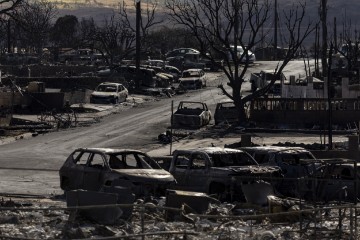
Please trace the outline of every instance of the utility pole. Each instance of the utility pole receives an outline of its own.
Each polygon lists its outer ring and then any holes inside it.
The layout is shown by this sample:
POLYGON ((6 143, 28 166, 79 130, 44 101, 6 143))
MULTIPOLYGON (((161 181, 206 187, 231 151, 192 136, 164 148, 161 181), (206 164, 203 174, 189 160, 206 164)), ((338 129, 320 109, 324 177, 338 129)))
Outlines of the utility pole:
POLYGON ((141 83, 140 64, 140 59, 141 55, 140 50, 141 50, 141 46, 140 37, 141 39, 140 32, 141 14, 141 2, 140 0, 136 0, 136 65, 136 85, 135 83, 136 90, 139 90, 140 88, 141 83))
POLYGON ((277 7, 278 9, 277 0, 275 0, 275 11, 274 18, 275 16, 274 22, 275 26, 274 27, 274 57, 275 59, 273 60, 277 60, 278 59, 277 48, 278 44, 277 40, 278 30, 278 14, 277 7))
POLYGON ((327 46, 328 48, 327 41, 327 0, 321 0, 321 10, 320 15, 322 26, 322 68, 322 76, 326 76, 328 68, 327 59, 327 46))

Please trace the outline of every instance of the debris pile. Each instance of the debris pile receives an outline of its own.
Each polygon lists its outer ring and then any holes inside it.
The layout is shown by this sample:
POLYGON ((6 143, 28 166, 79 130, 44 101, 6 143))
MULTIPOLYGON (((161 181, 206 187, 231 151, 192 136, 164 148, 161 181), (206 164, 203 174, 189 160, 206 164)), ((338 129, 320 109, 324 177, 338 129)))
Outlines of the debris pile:
POLYGON ((331 205, 314 207, 305 209, 301 202, 290 199, 271 198, 272 205, 260 206, 243 203, 222 203, 210 202, 207 209, 201 214, 185 204, 178 208, 167 207, 166 197, 155 199, 139 199, 134 202, 132 214, 125 219, 119 219, 112 224, 106 224, 92 220, 76 213, 74 209, 65 207, 65 202, 61 199, 50 201, 50 199, 33 201, 21 199, 13 200, 2 200, 1 205, 2 215, 0 219, 0 238, 31 239, 81 239, 88 238, 121 237, 138 238, 144 235, 146 239, 249 239, 257 240, 262 239, 350 239, 358 230, 355 223, 356 218, 353 212, 357 210, 354 206, 344 205, 331 205), (171 210, 178 213, 174 219, 170 220, 166 218, 167 214, 171 210))

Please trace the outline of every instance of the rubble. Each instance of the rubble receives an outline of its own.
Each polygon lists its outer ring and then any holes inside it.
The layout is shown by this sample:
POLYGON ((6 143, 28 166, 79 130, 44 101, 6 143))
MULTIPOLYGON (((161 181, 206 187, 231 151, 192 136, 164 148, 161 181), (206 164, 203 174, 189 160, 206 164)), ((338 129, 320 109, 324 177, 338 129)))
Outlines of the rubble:
MULTIPOLYGON (((114 205, 118 203, 119 196, 114 193, 109 193, 93 191, 74 190, 66 192, 66 199, 68 207, 90 206, 105 205, 114 205)), ((81 209, 77 211, 73 211, 72 214, 80 214, 90 219, 100 223, 107 224, 114 224, 117 219, 121 217, 123 214, 122 208, 116 207, 101 208, 81 209)))
MULTIPOLYGON (((174 208, 181 208, 187 213, 194 213, 201 214, 205 213, 208 209, 210 203, 219 203, 219 201, 211 197, 204 193, 198 192, 192 192, 176 190, 168 190, 166 196, 166 206, 174 208)), ((165 217, 167 221, 171 221, 179 218, 175 212, 170 210, 165 213, 166 217, 165 217)), ((195 221, 191 218, 186 218, 182 213, 180 216, 188 220, 195 221)))
POLYGON ((128 220, 118 220, 111 224, 107 225, 95 222, 81 216, 72 217, 70 209, 66 207, 63 199, 56 199, 38 200, 27 206, 28 200, 21 199, 11 200, 6 200, 2 202, 14 202, 6 207, 1 207, 2 219, 7 219, 0 226, 0 239, 12 238, 19 239, 62 239, 115 238, 120 239, 124 237, 136 239, 145 235, 147 239, 204 239, 208 240, 217 239, 248 239, 253 240, 270 239, 349 239, 359 229, 354 223, 355 218, 354 214, 355 206, 340 205, 316 206, 319 208, 305 209, 303 204, 295 199, 272 199, 279 202, 282 207, 275 207, 273 201, 269 212, 270 205, 262 207, 237 203, 210 203, 204 214, 188 213, 183 216, 194 220, 190 222, 184 219, 178 219, 174 221, 166 221, 166 198, 156 199, 157 203, 142 201, 135 201, 134 206, 134 212, 128 220), (292 221, 285 222, 278 219, 286 220, 292 219, 292 221), (239 214, 241 209, 247 211, 239 214))

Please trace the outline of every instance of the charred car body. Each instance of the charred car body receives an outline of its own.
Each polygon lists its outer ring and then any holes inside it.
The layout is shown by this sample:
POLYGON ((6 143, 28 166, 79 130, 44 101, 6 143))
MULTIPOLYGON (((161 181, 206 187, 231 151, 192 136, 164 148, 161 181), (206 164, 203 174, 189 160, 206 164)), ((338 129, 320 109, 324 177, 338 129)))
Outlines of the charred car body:
POLYGON ((128 91, 122 84, 118 83, 104 82, 106 83, 102 83, 96 87, 95 91, 91 93, 90 99, 90 103, 95 103, 106 104, 110 103, 115 104, 120 103, 126 101, 126 100, 128 96, 128 91))
POLYGON ((305 185, 304 189, 312 187, 308 192, 308 194, 304 194, 306 198, 310 200, 330 202, 328 201, 341 201, 357 203, 360 196, 360 185, 358 184, 360 179, 360 164, 354 160, 346 159, 338 159, 321 159, 314 161, 321 165, 320 166, 310 181, 302 181, 305 185))
MULTIPOLYGON (((256 61, 256 57, 254 53, 248 49, 244 50, 245 49, 241 46, 237 46, 236 55, 238 59, 241 63, 253 63, 256 61)), ((230 45, 230 49, 229 47, 227 54, 227 57, 229 60, 233 60, 233 54, 235 57, 235 47, 234 45, 230 45)))
POLYGON ((188 90, 192 90, 201 89, 201 88, 206 87, 206 78, 204 70, 200 69, 189 69, 183 71, 182 76, 179 80, 179 86, 188 90))
POLYGON ((215 125, 217 125, 220 123, 225 122, 230 124, 238 121, 238 113, 235 106, 234 102, 230 101, 225 102, 217 103, 215 110, 214 117, 215 125))
POLYGON ((100 148, 80 148, 71 153, 59 171, 60 177, 60 186, 65 191, 80 189, 95 191, 99 191, 105 186, 116 186, 125 187, 131 189, 136 196, 164 194, 165 190, 172 187, 176 183, 174 178, 170 173, 163 169, 151 158, 146 154, 140 151, 135 150, 100 148))
MULTIPOLYGON (((172 160, 169 171, 175 178, 177 182, 176 188, 180 190, 204 192, 210 194, 216 194, 221 200, 225 199, 234 200, 244 200, 244 195, 242 189, 244 185, 257 183, 263 178, 281 176, 280 169, 276 167, 271 167, 259 166, 255 160, 247 153, 241 150, 215 147, 204 148, 183 150, 178 150, 174 151, 172 160)), ((273 187, 270 185, 266 185, 268 189, 273 187)))
POLYGON ((307 177, 312 176, 318 169, 320 164, 314 163, 315 157, 310 151, 301 147, 268 146, 261 146, 257 147, 244 147, 238 148, 249 153, 260 165, 269 166, 276 166, 280 168, 284 177, 284 181, 277 185, 277 190, 284 195, 294 197, 298 197, 300 193, 297 188, 298 184, 298 178, 307 177))
POLYGON ((176 111, 172 116, 172 126, 176 127, 180 127, 199 128, 201 127, 209 124, 212 117, 211 112, 208 108, 206 104, 201 102, 181 101, 178 106, 177 110, 176 111))

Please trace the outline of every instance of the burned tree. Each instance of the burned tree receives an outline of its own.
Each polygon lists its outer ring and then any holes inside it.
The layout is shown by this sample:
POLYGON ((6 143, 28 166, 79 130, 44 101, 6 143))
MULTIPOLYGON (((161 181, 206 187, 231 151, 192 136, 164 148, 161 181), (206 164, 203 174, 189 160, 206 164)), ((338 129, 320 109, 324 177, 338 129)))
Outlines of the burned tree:
MULTIPOLYGON (((345 18, 343 24, 343 29, 338 42, 337 40, 337 36, 335 33, 332 41, 330 41, 334 43, 335 53, 332 57, 333 66, 329 66, 334 77, 339 77, 337 78, 345 77, 349 77, 350 83, 358 82, 359 76, 359 71, 360 63, 359 59, 360 53, 360 42, 358 32, 353 25, 351 21, 345 18)), ((335 29, 335 23, 334 26, 335 29)))
POLYGON ((82 18, 80 22, 79 23, 78 34, 79 40, 82 45, 89 46, 93 46, 94 44, 94 40, 92 36, 93 36, 94 32, 96 32, 96 26, 95 20, 91 17, 88 18, 82 18))
MULTIPOLYGON (((107 65, 112 66, 116 57, 116 61, 120 61, 134 53, 135 49, 136 31, 134 24, 133 14, 130 14, 131 10, 124 2, 119 5, 119 9, 118 13, 105 20, 103 25, 96 28, 93 38, 96 48, 106 56, 107 65)), ((157 3, 148 3, 141 17, 141 32, 142 46, 147 47, 146 37, 153 26, 162 22, 157 20, 155 16, 156 15, 157 3)))
MULTIPOLYGON (((264 28, 271 15, 272 10, 271 1, 243 0, 168 0, 165 5, 169 11, 171 19, 176 23, 192 31, 193 34, 199 43, 201 52, 214 63, 217 57, 224 59, 224 66, 221 67, 228 79, 228 84, 231 88, 231 93, 222 85, 219 86, 225 95, 233 100, 239 112, 239 121, 246 121, 245 104, 255 98, 262 96, 268 92, 275 82, 276 79, 271 80, 270 84, 258 90, 247 96, 242 96, 240 91, 245 80, 244 77, 248 69, 250 62, 250 56, 249 51, 262 41, 266 34, 260 34, 260 30, 264 28)), ((280 74, 288 62, 293 58, 305 39, 314 29, 311 22, 304 25, 305 13, 305 4, 300 4, 287 12, 283 10, 284 24, 286 27, 287 33, 283 35, 283 40, 287 45, 287 52, 283 60, 279 62, 277 69, 274 70, 275 76, 280 74)))
MULTIPOLYGON (((150 33, 150 30, 155 26, 160 24, 164 21, 155 15, 158 8, 158 2, 147 1, 146 3, 142 5, 141 9, 140 20, 140 26, 141 44, 143 51, 145 51, 149 48, 151 47, 151 41, 147 40, 150 33)), ((119 14, 124 21, 128 29, 132 29, 130 30, 135 33, 136 32, 136 28, 134 19, 131 18, 128 13, 129 9, 126 5, 127 4, 123 3, 120 8, 119 14)), ((135 10, 135 5, 134 8, 135 10)))
POLYGON ((10 18, 10 14, 19 7, 24 0, 0 0, 0 34, 1 32, 0 42, 7 42, 7 51, 10 52, 11 50, 11 41, 12 36, 11 33, 11 26, 12 26, 10 18))
POLYGON ((109 19, 105 19, 103 26, 99 26, 95 28, 95 32, 92 36, 92 40, 94 43, 94 48, 101 52, 108 66, 113 66, 116 57, 122 58, 128 55, 132 51, 133 51, 132 47, 135 40, 135 34, 124 25, 124 22, 118 19, 117 19, 116 15, 112 15, 109 19))
POLYGON ((51 30, 50 37, 50 39, 57 45, 55 46, 66 47, 76 47, 79 43, 78 30, 79 32, 79 22, 77 17, 73 15, 64 15, 66 16, 59 17, 56 21, 54 25, 51 30))
POLYGON ((52 24, 51 22, 55 17, 57 10, 54 4, 43 0, 34 2, 24 1, 11 16, 15 21, 20 32, 18 36, 19 38, 18 40, 23 43, 23 46, 29 50, 35 51, 40 55, 44 46, 48 39, 48 35, 50 32, 52 24))

